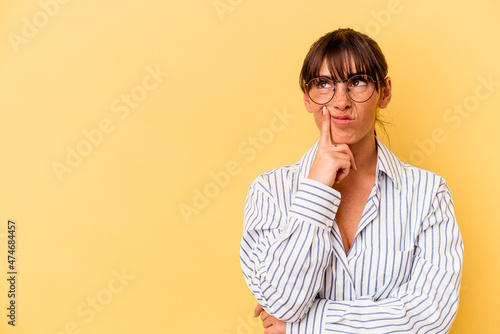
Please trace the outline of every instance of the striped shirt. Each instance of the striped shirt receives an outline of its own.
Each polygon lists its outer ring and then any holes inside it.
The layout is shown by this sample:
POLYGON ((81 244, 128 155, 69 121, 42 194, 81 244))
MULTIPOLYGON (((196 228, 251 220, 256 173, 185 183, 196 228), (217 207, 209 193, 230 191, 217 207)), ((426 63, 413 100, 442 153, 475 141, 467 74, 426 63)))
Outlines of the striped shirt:
POLYGON ((402 163, 377 138, 377 177, 364 209, 352 246, 346 255, 335 216, 342 197, 339 192, 319 182, 307 178, 318 146, 318 141, 298 163, 270 171, 259 176, 250 187, 245 206, 245 219, 240 251, 240 257, 243 273, 248 286, 260 305, 272 316, 287 322, 287 334, 354 333, 445 333, 449 331, 457 311, 463 258, 463 243, 455 217, 451 193, 442 178, 430 172, 402 163))

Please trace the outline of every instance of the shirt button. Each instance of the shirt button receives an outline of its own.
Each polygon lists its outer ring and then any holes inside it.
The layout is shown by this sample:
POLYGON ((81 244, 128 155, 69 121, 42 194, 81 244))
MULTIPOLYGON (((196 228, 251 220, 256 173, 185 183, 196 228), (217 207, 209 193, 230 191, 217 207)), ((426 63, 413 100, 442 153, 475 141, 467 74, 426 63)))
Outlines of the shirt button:
POLYGON ((340 201, 337 199, 336 199, 332 202, 336 205, 339 205, 340 201))

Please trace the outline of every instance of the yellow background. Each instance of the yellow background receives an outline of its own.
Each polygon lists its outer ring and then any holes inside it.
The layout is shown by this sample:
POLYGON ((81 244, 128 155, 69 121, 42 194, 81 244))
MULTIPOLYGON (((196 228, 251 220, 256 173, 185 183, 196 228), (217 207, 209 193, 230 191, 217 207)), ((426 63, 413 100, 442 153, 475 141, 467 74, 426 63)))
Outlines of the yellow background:
POLYGON ((308 47, 321 35, 339 27, 354 27, 371 35, 379 43, 388 60, 393 84, 393 100, 384 115, 390 140, 383 139, 400 158, 442 175, 452 190, 457 216, 466 248, 459 311, 451 333, 499 333, 498 314, 500 295, 499 201, 500 83, 499 4, 493 1, 441 1, 421 0, 333 1, 193 0, 189 1, 9 0, 0 4, 0 259, 0 310, 0 333, 263 333, 259 323, 250 317, 255 303, 244 282, 238 261, 245 195, 252 180, 264 171, 297 161, 319 136, 311 116, 304 110, 297 77, 308 47), (7 326, 7 219, 14 219, 17 225, 17 327, 7 326), (66 161, 69 149, 86 153, 69 168, 66 161), (126 108, 122 98, 133 93, 138 103, 126 108), (90 147, 84 131, 96 134, 90 147), (480 78, 498 83, 486 88, 480 78), (62 174, 55 171, 54 165, 67 167, 62 174), (461 115, 453 111, 454 105, 466 110, 461 115), (160 72, 155 82, 148 71, 160 72), (92 130, 101 127, 102 138, 92 130), (197 191, 211 195, 204 200, 197 191), (219 174, 219 186, 212 180, 219 174), (180 214, 190 206, 189 214, 180 214), (229 168, 231 174, 219 173, 229 168))

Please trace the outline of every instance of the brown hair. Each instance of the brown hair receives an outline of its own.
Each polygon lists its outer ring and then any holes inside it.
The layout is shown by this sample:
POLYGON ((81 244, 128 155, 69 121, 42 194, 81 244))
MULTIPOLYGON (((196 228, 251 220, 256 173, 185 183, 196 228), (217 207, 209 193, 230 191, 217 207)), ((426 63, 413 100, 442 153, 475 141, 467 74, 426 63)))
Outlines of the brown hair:
POLYGON ((320 76, 320 70, 325 60, 333 80, 346 79, 355 73, 368 75, 378 82, 376 86, 377 92, 380 88, 385 86, 385 81, 388 71, 388 66, 384 56, 378 44, 372 39, 366 35, 349 28, 343 28, 328 33, 316 41, 311 47, 304 61, 300 76, 300 85, 303 92, 305 92, 305 84, 314 78, 320 76))
MULTIPOLYGON (((386 86, 385 79, 388 73, 388 66, 385 58, 378 44, 368 36, 349 28, 342 28, 328 33, 317 40, 311 47, 304 61, 299 80, 301 89, 305 94, 306 90, 305 85, 312 79, 320 76, 320 70, 325 60, 331 76, 334 80, 346 80, 355 73, 360 74, 366 74, 373 78, 377 82, 376 89, 378 91, 386 86)), ((378 110, 376 111, 375 121, 387 136, 385 127, 386 121, 380 118, 378 110)))

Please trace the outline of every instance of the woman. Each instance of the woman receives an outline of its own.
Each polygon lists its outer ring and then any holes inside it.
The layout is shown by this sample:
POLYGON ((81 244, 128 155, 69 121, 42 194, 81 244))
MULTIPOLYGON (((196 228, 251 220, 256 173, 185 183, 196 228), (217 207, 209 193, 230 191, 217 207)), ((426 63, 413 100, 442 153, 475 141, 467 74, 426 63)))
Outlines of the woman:
POLYGON ((320 139, 298 163, 264 173, 255 180, 250 187, 245 207, 245 220, 240 255, 243 272, 248 285, 258 302, 254 315, 260 315, 267 333, 384 333, 441 333, 449 331, 457 311, 463 256, 463 244, 455 218, 451 194, 443 179, 433 173, 402 163, 376 138, 375 127, 378 110, 386 108, 391 98, 391 82, 386 61, 377 43, 367 36, 351 29, 340 29, 327 34, 314 43, 305 59, 300 78, 305 108, 313 115, 320 132, 320 139))

